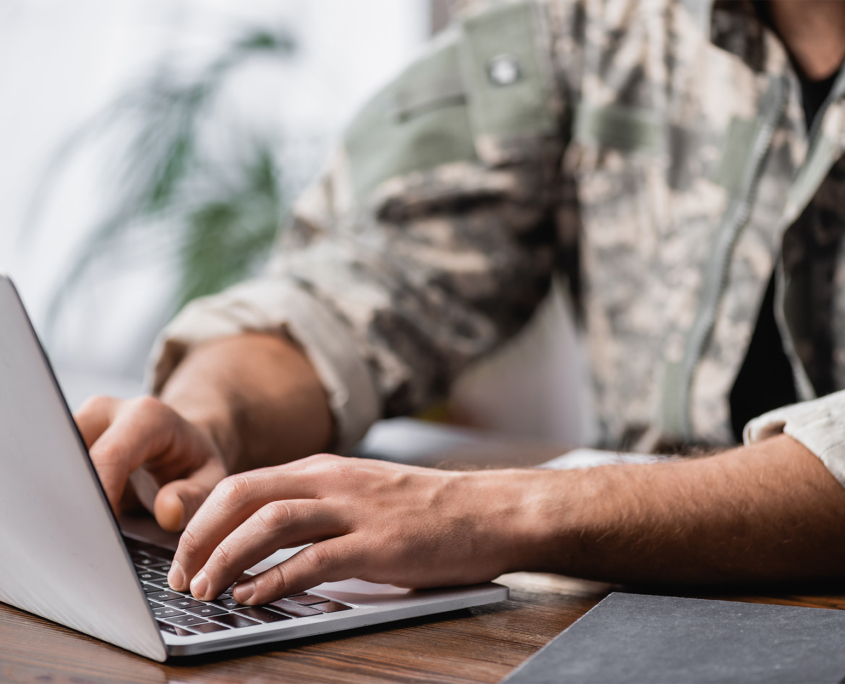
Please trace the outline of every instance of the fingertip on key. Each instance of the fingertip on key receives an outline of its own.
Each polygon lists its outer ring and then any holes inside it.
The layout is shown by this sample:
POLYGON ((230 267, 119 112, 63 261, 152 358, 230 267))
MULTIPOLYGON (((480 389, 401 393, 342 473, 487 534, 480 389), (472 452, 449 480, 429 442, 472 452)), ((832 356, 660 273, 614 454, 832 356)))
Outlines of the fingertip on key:
POLYGON ((238 583, 233 590, 233 597, 240 603, 246 605, 250 605, 249 601, 255 593, 255 583, 251 580, 246 582, 238 583))
POLYGON ((178 591, 184 591, 185 577, 180 565, 174 560, 168 573, 167 580, 170 587, 178 591))
POLYGON ((191 582, 190 586, 191 592, 197 599, 205 599, 209 588, 209 581, 205 572, 202 569, 194 578, 191 582))

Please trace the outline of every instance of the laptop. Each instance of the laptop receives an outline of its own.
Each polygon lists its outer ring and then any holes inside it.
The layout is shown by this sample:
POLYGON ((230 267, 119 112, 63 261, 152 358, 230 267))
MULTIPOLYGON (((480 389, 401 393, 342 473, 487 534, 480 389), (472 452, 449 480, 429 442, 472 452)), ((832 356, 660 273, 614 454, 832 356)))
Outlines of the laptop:
MULTIPOLYGON (((111 510, 92 463, 46 357, 11 280, 0 275, 0 550, 0 601, 160 662, 172 656, 186 656, 328 633, 499 602, 508 598, 507 588, 491 583, 468 587, 427 590, 409 590, 357 580, 327 583, 256 609, 238 605, 227 592, 213 602, 196 601, 189 594, 172 591, 165 580, 173 552, 135 535, 124 534, 111 510)), ((273 555, 264 566, 297 552, 292 548, 273 555)))

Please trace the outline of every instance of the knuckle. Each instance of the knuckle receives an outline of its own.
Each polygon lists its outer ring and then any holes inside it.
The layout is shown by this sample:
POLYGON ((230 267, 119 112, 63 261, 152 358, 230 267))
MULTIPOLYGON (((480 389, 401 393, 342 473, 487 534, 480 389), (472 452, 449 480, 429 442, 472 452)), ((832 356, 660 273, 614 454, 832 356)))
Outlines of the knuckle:
POLYGON ((283 595, 286 588, 290 586, 287 570, 284 564, 279 564, 267 570, 265 574, 267 584, 275 591, 283 595))
POLYGON ((253 487, 250 478, 244 474, 236 474, 223 479, 215 488, 217 496, 225 503, 235 502, 248 496, 253 487))
POLYGON ((179 540, 179 545, 180 551, 184 550, 189 556, 199 551, 200 544, 198 539, 190 523, 187 528, 183 531, 179 540))
POLYGON ((91 457, 95 464, 99 466, 118 467, 123 464, 124 454, 120 446, 112 442, 103 444, 99 444, 91 450, 91 457))
POLYGON ((332 470, 340 476, 345 477, 353 475, 356 470, 355 466, 344 459, 339 459, 331 465, 332 470))
POLYGON ((95 414, 103 413, 107 412, 114 402, 119 401, 111 397, 103 395, 96 395, 87 399, 82 405, 79 410, 79 414, 86 414, 90 413, 95 414))
POLYGON ((333 478, 338 477, 342 477, 349 473, 348 465, 346 458, 330 454, 319 454, 311 457, 312 461, 309 465, 312 472, 320 475, 325 478, 329 477, 333 478))
POLYGON ((158 399, 151 396, 144 396, 131 400, 131 410, 139 415, 148 416, 155 416, 160 415, 168 408, 158 399))
POLYGON ((232 566, 231 565, 235 556, 234 551, 226 541, 223 541, 216 549, 213 555, 213 560, 214 564, 226 567, 232 566))
POLYGON ((327 453, 321 453, 310 456, 305 460, 310 462, 315 465, 328 465, 341 458, 335 455, 327 453))
POLYGON ((269 529, 273 530, 286 527, 290 525, 294 518, 294 512, 288 502, 284 501, 276 501, 262 507, 257 513, 257 518, 261 525, 269 529))
POLYGON ((318 572, 324 572, 329 570, 334 567, 336 558, 334 552, 329 549, 326 545, 317 543, 310 546, 303 550, 304 558, 307 564, 311 566, 318 572))

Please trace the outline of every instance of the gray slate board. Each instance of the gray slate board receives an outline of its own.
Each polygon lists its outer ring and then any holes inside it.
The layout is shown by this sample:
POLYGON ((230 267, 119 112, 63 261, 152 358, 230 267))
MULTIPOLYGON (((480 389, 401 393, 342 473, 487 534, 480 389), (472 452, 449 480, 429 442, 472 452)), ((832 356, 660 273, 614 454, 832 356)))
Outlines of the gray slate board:
POLYGON ((845 611, 823 609, 617 593, 612 593, 600 603, 502 681, 508 684, 608 684, 649 683, 694 684, 738 682, 761 683, 840 684, 845 678, 845 611))

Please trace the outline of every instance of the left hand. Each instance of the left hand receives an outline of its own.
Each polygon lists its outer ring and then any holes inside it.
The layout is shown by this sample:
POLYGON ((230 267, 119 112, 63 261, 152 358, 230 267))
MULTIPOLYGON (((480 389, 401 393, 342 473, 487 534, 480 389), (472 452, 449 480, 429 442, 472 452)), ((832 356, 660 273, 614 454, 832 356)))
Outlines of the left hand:
POLYGON ((151 511, 162 528, 173 532, 181 530, 211 491, 227 474, 224 452, 215 437, 223 432, 221 427, 191 423, 164 402, 150 396, 124 400, 97 395, 88 400, 74 415, 79 431, 85 442, 107 497, 116 515, 127 508, 127 502, 136 498, 130 479, 131 473, 143 465, 160 489, 155 494, 151 511))
POLYGON ((490 580, 503 573, 531 565, 532 535, 537 521, 529 521, 531 482, 539 473, 527 471, 452 472, 322 454, 280 466, 256 470, 224 479, 205 501, 183 533, 168 580, 175 590, 190 589, 197 599, 211 600, 238 579, 244 571, 279 549, 311 544, 288 560, 236 586, 234 598, 247 605, 260 605, 327 582, 353 578, 414 588, 471 584, 490 580))

